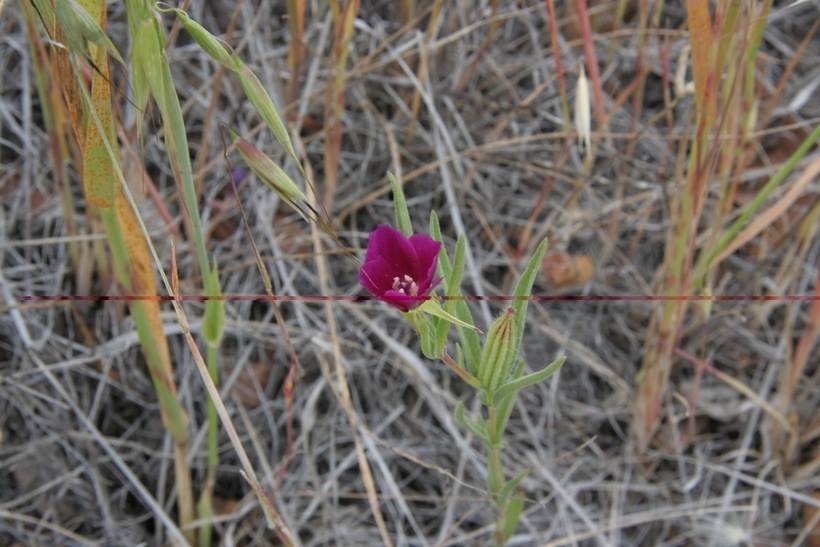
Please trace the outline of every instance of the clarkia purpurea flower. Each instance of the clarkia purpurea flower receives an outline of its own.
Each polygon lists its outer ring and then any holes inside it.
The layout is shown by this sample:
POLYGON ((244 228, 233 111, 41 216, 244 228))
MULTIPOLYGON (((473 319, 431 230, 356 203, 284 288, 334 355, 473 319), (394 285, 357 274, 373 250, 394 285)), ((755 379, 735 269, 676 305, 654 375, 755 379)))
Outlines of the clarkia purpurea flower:
POLYGON ((441 281, 435 277, 441 244, 426 235, 415 234, 408 238, 399 231, 386 225, 380 225, 370 235, 364 263, 359 274, 359 279, 363 287, 381 300, 404 312, 408 312, 422 305, 432 290, 441 281))

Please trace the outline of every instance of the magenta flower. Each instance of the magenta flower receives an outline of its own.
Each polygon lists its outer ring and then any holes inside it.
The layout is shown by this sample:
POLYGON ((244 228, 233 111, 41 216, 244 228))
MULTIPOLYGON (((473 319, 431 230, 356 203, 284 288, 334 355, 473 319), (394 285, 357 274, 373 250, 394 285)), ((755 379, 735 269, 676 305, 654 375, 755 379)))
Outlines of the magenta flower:
POLYGON ((421 305, 441 279, 434 279, 441 243, 435 241, 427 235, 416 234, 407 239, 401 232, 386 225, 379 225, 375 231, 371 233, 364 263, 359 274, 359 279, 363 287, 381 300, 390 304, 402 311, 407 312, 421 305))

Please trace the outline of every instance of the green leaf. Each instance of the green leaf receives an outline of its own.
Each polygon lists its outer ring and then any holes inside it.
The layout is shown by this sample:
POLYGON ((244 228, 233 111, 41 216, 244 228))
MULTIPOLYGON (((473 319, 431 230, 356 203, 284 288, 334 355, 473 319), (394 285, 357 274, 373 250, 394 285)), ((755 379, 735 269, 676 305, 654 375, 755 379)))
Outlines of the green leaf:
POLYGON ((532 290, 533 284, 547 249, 548 242, 545 238, 538 247, 529 262, 515 288, 514 295, 517 299, 511 304, 515 311, 515 318, 517 330, 517 340, 514 346, 513 356, 517 356, 519 352, 522 338, 523 338, 527 309, 532 290))
POLYGON ((522 471, 505 483, 501 489, 498 496, 502 499, 509 497, 514 489, 518 487, 522 480, 529 474, 530 470, 531 469, 527 468, 522 471))
POLYGON ((769 181, 764 185, 729 228, 723 233, 718 241, 708 252, 704 252, 699 259, 692 278, 694 290, 700 289, 705 282, 715 259, 734 239, 747 222, 754 217, 756 213, 771 195, 786 179, 796 167, 798 163, 803 157, 820 139, 820 125, 818 125, 808 138, 804 140, 798 148, 782 165, 769 181))
POLYGON ((392 173, 388 172, 387 175, 392 188, 397 226, 397 228, 405 237, 409 237, 413 235, 413 230, 404 194, 402 188, 392 173))
MULTIPOLYGON (((461 296, 460 288, 463 275, 466 246, 466 240, 463 234, 460 234, 457 241, 456 252, 451 272, 447 281, 447 285, 445 294, 448 296, 461 296)), ((445 309, 450 313, 454 313, 458 300, 450 300, 445 303, 445 309)))
POLYGON ((480 333, 481 331, 476 327, 467 323, 448 313, 439 305, 437 301, 431 300, 427 300, 417 309, 419 310, 439 318, 443 319, 463 328, 470 329, 480 333))
POLYGON ((442 319, 435 319, 435 332, 434 336, 436 349, 439 354, 443 351, 447 343, 447 338, 450 327, 450 322, 442 319))
POLYGON ((139 106, 143 106, 148 100, 148 89, 154 97, 158 107, 164 112, 166 108, 165 100, 166 96, 163 81, 163 55, 157 35, 157 31, 153 20, 149 18, 138 23, 133 37, 132 60, 135 76, 139 75, 138 85, 136 98, 139 106))
MULTIPOLYGON (((445 247, 442 245, 440 249, 437 265, 437 271, 441 277, 445 286, 447 286, 449 277, 451 272, 449 261, 445 247)), ((446 346, 447 336, 449 332, 450 323, 441 319, 436 319, 436 339, 438 348, 443 351, 446 346)), ((431 238, 435 241, 442 243, 442 239, 440 229, 435 211, 431 209, 431 214, 429 230, 431 238)), ((396 208, 397 218, 399 215, 399 207, 397 203, 396 208)), ((447 309, 448 312, 452 314, 452 310, 447 309)), ((430 294, 435 295, 435 290, 430 294)), ((458 364, 463 368, 463 363, 458 364)))
MULTIPOLYGON (((430 236, 436 241, 442 242, 442 238, 439 221, 435 210, 431 210, 429 225, 430 236)), ((449 276, 449 261, 445 261, 448 269, 447 273, 449 276)))
MULTIPOLYGON (((497 426, 502 435, 505 430, 515 404, 518 394, 517 390, 507 394, 502 397, 498 397, 497 394, 493 394, 497 413, 497 426)), ((521 361, 511 376, 511 382, 522 377, 525 369, 525 363, 521 361)))
POLYGON ((501 387, 496 391, 496 395, 502 398, 512 393, 519 391, 524 388, 545 380, 555 373, 566 361, 566 357, 564 356, 553 362, 540 371, 511 381, 501 387))
POLYGON ((521 494, 510 499, 507 504, 503 524, 503 540, 505 544, 511 537, 515 531, 519 523, 521 514, 525 503, 525 498, 521 494))
POLYGON ((44 27, 51 38, 53 38, 52 34, 54 30, 55 13, 55 9, 51 1, 47 0, 32 0, 34 7, 42 21, 44 27))
POLYGON ((475 423, 464 415, 464 404, 460 401, 456 404, 455 413, 455 417, 459 424, 475 436, 481 439, 486 443, 489 443, 489 436, 486 430, 486 425, 482 423, 475 423))
POLYGON ((464 354, 463 349, 461 344, 457 343, 456 344, 456 360, 458 364, 461 368, 464 368, 464 354))
MULTIPOLYGON (((475 376, 481 353, 480 341, 476 332, 470 329, 458 328, 459 334, 465 353, 467 365, 471 373, 475 376)), ((439 259, 439 271, 446 285, 450 285, 448 281, 453 272, 445 247, 442 246, 439 259)), ((464 300, 456 300, 453 315, 466 323, 474 324, 468 305, 464 300)), ((442 238, 438 218, 435 211, 431 211, 430 222, 430 234, 435 241, 442 242, 442 238)), ((447 296, 463 296, 459 285, 451 293, 448 289, 447 296)))
POLYGON ((440 357, 442 353, 442 349, 437 349, 436 346, 434 322, 426 315, 415 310, 403 314, 411 323, 420 339, 422 351, 426 358, 435 359, 440 357))
MULTIPOLYGON (((465 248, 466 243, 462 234, 458 240, 455 261, 449 276, 445 281, 446 285, 445 296, 456 296, 460 295, 460 286, 463 273, 465 248)), ((436 332, 437 345, 441 348, 445 346, 450 326, 450 323, 446 321, 439 321, 436 332)), ((458 300, 448 300, 444 302, 444 310, 451 315, 455 313, 458 300)), ((438 262, 442 262, 441 255, 438 262)))
POLYGON ((62 0, 56 3, 56 16, 60 23, 67 44, 72 52, 83 55, 88 51, 89 44, 93 44, 101 48, 123 65, 126 65, 113 43, 100 26, 97 20, 81 5, 75 0, 62 0))

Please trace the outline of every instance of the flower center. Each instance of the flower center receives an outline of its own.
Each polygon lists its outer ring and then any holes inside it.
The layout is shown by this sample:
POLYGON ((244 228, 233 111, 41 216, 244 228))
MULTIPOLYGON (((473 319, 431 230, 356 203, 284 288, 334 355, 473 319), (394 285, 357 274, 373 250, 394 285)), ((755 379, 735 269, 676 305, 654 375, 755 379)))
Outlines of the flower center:
POLYGON ((398 277, 394 277, 392 288, 395 291, 403 295, 416 296, 418 295, 418 284, 408 275, 404 275, 403 280, 398 277))

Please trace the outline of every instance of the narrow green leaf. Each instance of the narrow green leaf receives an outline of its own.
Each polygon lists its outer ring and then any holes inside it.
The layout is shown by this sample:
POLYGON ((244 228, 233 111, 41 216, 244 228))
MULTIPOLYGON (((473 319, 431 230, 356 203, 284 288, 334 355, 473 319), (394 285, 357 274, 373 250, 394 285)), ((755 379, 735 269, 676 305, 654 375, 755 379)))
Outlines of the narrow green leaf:
POLYGON ((503 540, 505 544, 511 538, 519 523, 521 514, 524 506, 525 500, 524 496, 515 496, 510 499, 507 504, 504 516, 503 529, 503 540))
MULTIPOLYGON (((437 215, 435 210, 431 210, 429 225, 429 229, 431 238, 439 242, 443 242, 442 237, 440 226, 437 215)), ((449 269, 450 267, 448 259, 443 262, 446 264, 447 272, 443 276, 449 275, 449 269)), ((440 267, 443 266, 440 262, 440 267)))
POLYGON ((55 10, 53 4, 47 0, 31 0, 38 14, 42 21, 44 27, 49 35, 53 38, 52 33, 54 32, 55 20, 55 10))
POLYGON ((470 329, 480 333, 481 331, 476 327, 467 323, 448 313, 434 300, 427 300, 417 309, 419 310, 439 318, 443 319, 463 328, 470 329))
POLYGON ((498 397, 502 398, 514 392, 519 391, 524 388, 547 379, 559 369, 566 361, 566 357, 561 357, 540 371, 511 381, 498 389, 496 393, 498 397))
POLYGON ((403 313, 404 317, 410 321, 419 337, 422 351, 425 357, 432 359, 438 359, 442 354, 444 348, 437 348, 435 334, 434 320, 424 313, 419 313, 416 309, 410 312, 403 313))
POLYGON ((517 284, 513 295, 517 298, 511 305, 515 310, 515 318, 517 330, 517 338, 514 348, 513 355, 517 356, 519 352, 522 338, 524 334, 527 309, 532 290, 533 284, 547 249, 548 242, 545 238, 538 247, 529 262, 517 284))
MULTIPOLYGON (((449 276, 445 281, 446 285, 445 296, 460 296, 460 287, 464 266, 464 260, 466 241, 463 235, 460 235, 457 244, 455 261, 449 276)), ((443 348, 446 343, 448 332, 449 334, 450 323, 446 321, 439 321, 437 326, 436 335, 437 343, 443 348)), ((447 300, 444 304, 444 310, 451 315, 455 313, 458 300, 447 300)), ((443 261, 440 255, 439 262, 443 261)))
POLYGON ((83 54, 87 51, 89 43, 93 44, 101 48, 123 65, 126 65, 113 43, 101 27, 96 19, 81 5, 75 0, 61 0, 56 3, 55 10, 56 16, 60 23, 68 46, 74 53, 83 54))
MULTIPOLYGON (((463 234, 460 234, 457 241, 455 257, 451 271, 447 281, 446 296, 461 296, 460 287, 464 269, 466 245, 466 240, 463 234)), ((445 309, 452 314, 455 310, 458 300, 450 300, 445 303, 445 309)))
POLYGON ((152 19, 146 19, 137 26, 133 38, 133 46, 132 59, 134 66, 135 79, 139 75, 139 86, 134 92, 140 94, 136 97, 138 106, 143 106, 147 103, 149 90, 154 97, 161 112, 166 110, 162 71, 163 56, 160 43, 158 43, 156 31, 152 19))
POLYGON ((413 231, 408 209, 407 210, 406 200, 402 188, 392 173, 388 172, 387 174, 393 193, 395 213, 398 230, 405 236, 409 237, 413 235, 413 231))
MULTIPOLYGON (((463 345, 468 368, 472 375, 476 374, 481 352, 480 340, 476 332, 470 329, 458 328, 459 335, 463 345)), ((448 281, 453 272, 445 247, 442 246, 439 259, 439 271, 447 287, 450 285, 448 281)), ((456 300, 453 315, 466 323, 475 324, 466 302, 462 300, 456 300)), ((442 242, 441 232, 439 222, 435 211, 431 211, 430 220, 430 235, 436 241, 442 242)), ((448 291, 448 296, 463 296, 459 285, 452 292, 448 291)))
POLYGON ((755 214, 771 195, 797 166, 798 163, 803 157, 820 139, 820 125, 816 126, 809 137, 805 139, 794 153, 782 165, 769 181, 764 185, 731 226, 726 230, 712 249, 708 253, 704 253, 705 258, 700 258, 696 267, 693 277, 695 290, 700 289, 703 285, 716 257, 730 244, 744 226, 755 214))
POLYGON ((530 470, 531 469, 527 468, 519 473, 504 484, 499 493, 499 497, 503 499, 509 497, 512 493, 514 489, 518 487, 522 480, 529 474, 530 470))
MULTIPOLYGON (((196 249, 196 256, 202 273, 208 272, 210 267, 208 253, 205 243, 198 203, 198 198, 193 179, 193 171, 189 149, 186 126, 166 55, 165 50, 161 48, 162 88, 164 92, 164 100, 165 108, 162 113, 165 131, 165 139, 168 150, 169 162, 181 191, 185 208, 185 214, 189 215, 196 249)), ((159 40, 164 44, 164 35, 158 19, 151 18, 159 40)))
MULTIPOLYGON (((518 392, 514 391, 501 397, 496 396, 499 394, 493 394, 497 413, 497 419, 498 429, 503 432, 506 428, 517 398, 518 392)), ((511 376, 511 382, 522 377, 525 369, 525 365, 524 361, 520 361, 511 376)))
POLYGON ((456 360, 458 364, 461 368, 464 368, 464 352, 461 344, 457 343, 456 344, 456 360))
POLYGON ((485 426, 476 423, 465 416, 463 403, 459 401, 456 406, 455 411, 455 417, 461 426, 475 436, 485 441, 485 443, 489 443, 489 437, 485 426))

